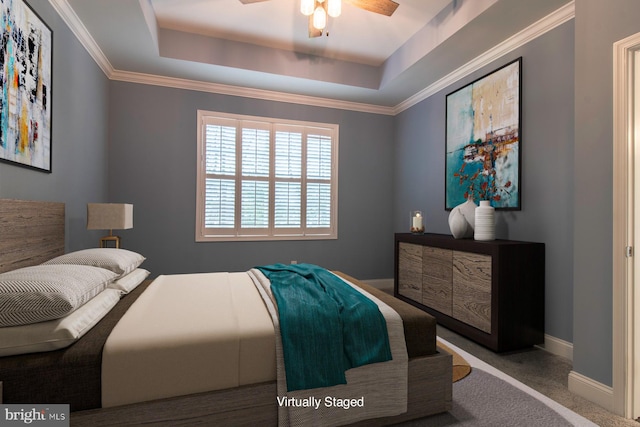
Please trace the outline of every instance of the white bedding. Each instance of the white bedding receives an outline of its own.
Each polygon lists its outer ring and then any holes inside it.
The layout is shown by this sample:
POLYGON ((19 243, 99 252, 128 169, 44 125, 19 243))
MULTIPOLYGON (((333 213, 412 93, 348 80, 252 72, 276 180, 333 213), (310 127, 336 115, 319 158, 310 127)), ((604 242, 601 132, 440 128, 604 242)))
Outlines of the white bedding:
POLYGON ((405 412, 407 407, 407 372, 408 362, 402 321, 399 315, 384 303, 353 285, 376 303, 386 320, 393 360, 352 369, 345 373, 349 384, 287 393, 276 310, 268 290, 268 280, 257 270, 238 273, 212 273, 159 276, 130 308, 113 330, 104 347, 102 373, 102 406, 107 407, 208 391, 218 390, 278 379, 278 398, 274 403, 313 401, 318 403, 318 408, 296 408, 281 404, 279 410, 280 426, 339 425, 365 419, 396 415, 405 412), (350 402, 355 406, 349 409, 336 406, 350 402))
POLYGON ((273 324, 265 307, 251 280, 246 273, 204 273, 196 274, 159 276, 139 298, 116 325, 104 346, 102 368, 102 406, 107 407, 195 393, 275 380, 275 342, 273 324))

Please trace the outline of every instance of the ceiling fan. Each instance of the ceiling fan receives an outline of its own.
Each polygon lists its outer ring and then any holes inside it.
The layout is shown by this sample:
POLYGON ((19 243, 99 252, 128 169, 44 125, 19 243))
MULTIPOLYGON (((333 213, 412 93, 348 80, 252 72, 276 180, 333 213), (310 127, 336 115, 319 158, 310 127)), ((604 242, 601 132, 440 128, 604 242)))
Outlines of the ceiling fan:
MULTIPOLYGON (((309 38, 321 36, 326 26, 327 16, 336 17, 340 15, 341 9, 341 0, 301 0, 301 12, 305 15, 309 16, 309 38)), ((364 10, 384 15, 391 16, 397 8, 399 4, 392 0, 344 0, 345 2, 364 10)), ((242 4, 247 4, 260 2, 269 0, 239 0, 242 4)))

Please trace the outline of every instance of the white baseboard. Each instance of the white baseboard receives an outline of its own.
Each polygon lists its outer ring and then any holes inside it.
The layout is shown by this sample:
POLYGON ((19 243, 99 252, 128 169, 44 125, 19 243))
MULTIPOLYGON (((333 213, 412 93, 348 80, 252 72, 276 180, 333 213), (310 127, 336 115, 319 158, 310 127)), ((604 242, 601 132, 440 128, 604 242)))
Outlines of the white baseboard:
POLYGON ((555 337, 547 334, 545 334, 544 339, 544 344, 538 347, 555 355, 563 357, 573 362, 573 344, 564 340, 555 337))
MULTIPOLYGON (((615 413, 614 408, 613 389, 610 387, 572 370, 568 376, 568 387, 569 391, 585 399, 598 405, 611 412, 615 413)), ((545 334, 545 341, 544 345, 539 347, 553 354, 564 357, 573 361, 573 344, 555 337, 545 334)))
POLYGON ((574 371, 570 371, 568 378, 568 387, 569 391, 594 403, 615 414, 614 407, 613 390, 612 388, 574 371))

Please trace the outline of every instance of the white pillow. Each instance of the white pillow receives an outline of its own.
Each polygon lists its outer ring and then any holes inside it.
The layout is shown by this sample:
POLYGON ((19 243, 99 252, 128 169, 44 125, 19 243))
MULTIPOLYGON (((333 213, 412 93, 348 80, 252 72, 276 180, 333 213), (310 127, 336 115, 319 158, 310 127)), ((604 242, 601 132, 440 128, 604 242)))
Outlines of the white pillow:
POLYGON ((120 300, 121 292, 115 289, 106 289, 95 297, 70 314, 62 318, 33 324, 0 328, 0 356, 6 356, 29 353, 51 351, 69 346, 81 337, 100 321, 120 300))
POLYGON ((141 268, 137 268, 137 269, 113 282, 108 285, 108 288, 116 289, 120 290, 123 295, 128 293, 133 290, 149 276, 150 272, 146 270, 141 268))
POLYGON ((109 283, 118 275, 106 269, 88 266, 74 265, 40 265, 15 270, 0 274, 0 327, 23 325, 60 318, 74 311, 106 288, 109 283))
POLYGON ((135 270, 145 259, 142 255, 125 249, 107 248, 92 248, 73 252, 59 256, 43 263, 43 265, 62 264, 68 264, 85 265, 99 267, 107 269, 116 273, 121 277, 135 270))

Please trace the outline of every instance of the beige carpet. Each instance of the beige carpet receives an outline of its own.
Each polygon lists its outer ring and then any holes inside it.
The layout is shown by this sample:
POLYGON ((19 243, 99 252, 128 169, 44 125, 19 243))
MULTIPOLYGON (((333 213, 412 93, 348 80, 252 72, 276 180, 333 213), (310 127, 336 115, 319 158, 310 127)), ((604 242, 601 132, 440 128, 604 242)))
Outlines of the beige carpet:
POLYGON ((403 427, 433 427, 454 426, 459 427, 534 426, 557 427, 564 426, 597 427, 597 425, 539 392, 525 385, 462 349, 455 344, 442 339, 439 334, 438 341, 459 354, 472 368, 471 372, 462 380, 452 384, 452 409, 447 412, 400 424, 403 427))
POLYGON ((440 341, 438 341, 437 344, 438 349, 445 351, 453 356, 453 381, 454 383, 462 379, 468 375, 471 371, 471 367, 469 363, 459 354, 448 346, 440 341))

